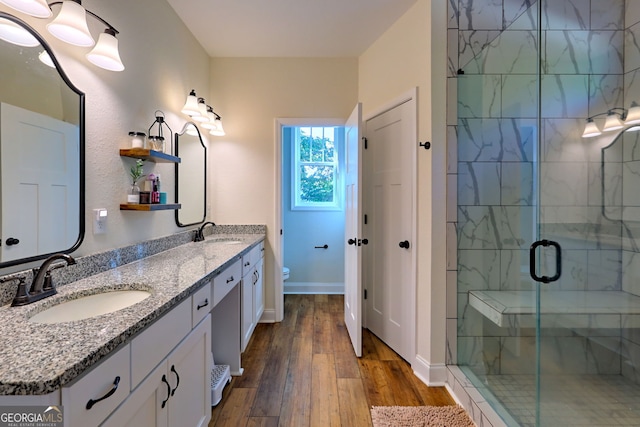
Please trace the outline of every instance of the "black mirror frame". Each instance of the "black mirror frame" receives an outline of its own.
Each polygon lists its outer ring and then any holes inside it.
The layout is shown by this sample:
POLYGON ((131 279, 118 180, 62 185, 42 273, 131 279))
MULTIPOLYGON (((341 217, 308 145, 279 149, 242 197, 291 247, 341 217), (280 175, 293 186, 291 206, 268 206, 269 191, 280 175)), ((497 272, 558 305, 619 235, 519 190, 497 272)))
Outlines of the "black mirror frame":
POLYGON ((85 94, 76 87, 70 80, 61 67, 50 46, 38 32, 27 23, 12 15, 4 12, 0 12, 0 19, 5 19, 23 27, 34 36, 49 55, 58 73, 69 88, 79 96, 79 115, 78 119, 79 135, 79 213, 79 234, 77 240, 70 248, 59 251, 17 259, 0 263, 0 268, 8 267, 40 260, 45 259, 56 253, 71 253, 77 249, 83 241, 85 233, 85 223, 84 219, 85 205, 85 94))
MULTIPOLYGON (((203 223, 206 219, 207 199, 207 148, 203 141, 200 131, 194 122, 186 122, 180 133, 176 133, 174 138, 175 156, 180 157, 179 150, 179 137, 185 134, 188 128, 192 126, 196 129, 198 138, 204 150, 204 196, 203 213, 202 220, 186 224, 181 223, 179 219, 179 209, 175 211, 175 221, 178 227, 186 227, 203 223)), ((175 203, 179 204, 179 168, 182 163, 175 163, 175 203)))

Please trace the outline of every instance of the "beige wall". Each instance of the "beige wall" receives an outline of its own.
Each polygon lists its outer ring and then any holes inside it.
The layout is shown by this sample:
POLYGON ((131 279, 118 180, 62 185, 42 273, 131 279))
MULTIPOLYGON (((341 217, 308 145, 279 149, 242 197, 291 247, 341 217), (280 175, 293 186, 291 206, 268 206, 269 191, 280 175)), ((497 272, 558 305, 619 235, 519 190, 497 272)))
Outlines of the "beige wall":
POLYGON ((209 186, 212 220, 221 224, 267 224, 268 234, 266 257, 266 311, 275 309, 273 271, 274 259, 273 246, 279 230, 275 230, 276 189, 275 150, 274 139, 276 118, 347 118, 357 102, 357 60, 336 58, 316 59, 292 58, 212 58, 211 63, 211 102, 214 110, 222 116, 227 136, 211 138, 209 186))
MULTIPOLYGON (((129 179, 128 171, 134 160, 119 158, 118 149, 128 147, 129 141, 128 132, 132 130, 147 131, 155 117, 154 112, 159 109, 164 111, 169 125, 175 131, 179 131, 187 119, 180 112, 189 90, 195 88, 199 93, 206 94, 209 89, 209 57, 167 3, 150 0, 114 0, 106 1, 90 0, 83 2, 83 6, 102 17, 119 31, 120 54, 126 69, 119 73, 103 70, 94 66, 83 57, 90 49, 74 47, 59 41, 48 33, 44 25, 50 21, 31 18, 0 4, 0 10, 17 16, 36 28, 52 47, 64 70, 77 87, 86 94, 86 206, 85 218, 87 230, 84 241, 75 255, 83 255, 172 234, 181 230, 175 224, 173 210, 149 213, 119 211, 119 204, 125 202, 129 179), (108 234, 93 236, 91 212, 94 208, 108 208, 108 234)), ((162 174, 164 185, 171 201, 174 197, 173 164, 145 165, 145 173, 153 170, 162 174)), ((89 18, 89 27, 95 39, 105 29, 96 20, 89 18)), ((53 6, 54 14, 60 6, 53 6)))
POLYGON ((418 253, 418 274, 416 338, 416 360, 410 361, 418 374, 431 385, 445 382, 445 335, 446 267, 443 244, 435 245, 431 242, 445 242, 444 228, 445 224, 444 202, 446 193, 444 160, 446 145, 444 136, 445 130, 444 106, 446 101, 442 92, 446 84, 446 53, 441 48, 447 45, 442 37, 442 46, 432 45, 432 31, 442 31, 437 21, 445 22, 446 7, 429 0, 418 0, 416 4, 403 16, 359 58, 359 98, 363 103, 364 119, 414 87, 418 87, 418 131, 419 141, 431 141, 433 146, 429 151, 418 149, 418 209, 417 213, 418 241, 415 246, 418 253), (430 25, 433 15, 436 26, 430 25), (436 82, 432 92, 432 79, 436 82))

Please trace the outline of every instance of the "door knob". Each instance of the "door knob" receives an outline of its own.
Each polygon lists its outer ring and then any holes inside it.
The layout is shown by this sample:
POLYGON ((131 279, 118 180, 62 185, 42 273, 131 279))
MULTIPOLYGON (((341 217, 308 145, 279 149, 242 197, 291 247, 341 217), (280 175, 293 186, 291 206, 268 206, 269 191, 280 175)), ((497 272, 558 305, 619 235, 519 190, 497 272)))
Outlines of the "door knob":
POLYGON ((7 239, 5 243, 6 243, 7 246, 10 246, 19 244, 19 239, 11 237, 7 239))
POLYGON ((356 240, 354 239, 350 239, 352 238, 348 239, 347 243, 350 245, 352 245, 356 244, 356 240))
POLYGON ((362 245, 368 245, 368 239, 366 238, 359 240, 359 246, 362 245))
POLYGON ((400 242, 399 245, 400 248, 408 249, 410 246, 410 244, 408 240, 407 240, 400 242))

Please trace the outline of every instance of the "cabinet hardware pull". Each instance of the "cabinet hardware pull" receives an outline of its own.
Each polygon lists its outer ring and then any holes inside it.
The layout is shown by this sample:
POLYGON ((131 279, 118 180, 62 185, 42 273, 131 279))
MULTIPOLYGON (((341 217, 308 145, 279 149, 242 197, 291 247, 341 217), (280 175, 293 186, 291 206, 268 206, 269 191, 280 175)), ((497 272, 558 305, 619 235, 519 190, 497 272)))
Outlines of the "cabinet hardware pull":
POLYGON ((175 388, 172 390, 171 391, 171 395, 172 397, 175 393, 175 392, 179 386, 180 378, 175 368, 175 365, 172 365, 171 369, 171 373, 172 372, 175 374, 177 381, 175 388))
POLYGON ((244 265, 245 267, 250 265, 250 262, 247 261, 244 265))
POLYGON ((86 409, 89 410, 97 403, 112 396, 116 391, 118 387, 120 380, 120 376, 116 376, 113 383, 113 386, 110 391, 100 398, 93 400, 95 399, 89 399, 89 400, 86 405, 86 409))
POLYGON ((197 305, 197 310, 201 310, 200 309, 208 306, 209 305, 208 298, 207 298, 202 305, 197 305))
POLYGON ((328 244, 325 244, 321 246, 316 246, 313 248, 318 249, 328 249, 329 245, 328 247, 328 244))
POLYGON ((168 381, 167 380, 166 375, 163 374, 162 378, 162 382, 164 382, 167 386, 167 398, 164 400, 163 401, 161 405, 161 409, 165 407, 168 400, 170 399, 171 395, 171 387, 168 381))
POLYGON ((226 280, 226 283, 230 283, 230 282, 234 281, 234 277, 232 276, 226 280))

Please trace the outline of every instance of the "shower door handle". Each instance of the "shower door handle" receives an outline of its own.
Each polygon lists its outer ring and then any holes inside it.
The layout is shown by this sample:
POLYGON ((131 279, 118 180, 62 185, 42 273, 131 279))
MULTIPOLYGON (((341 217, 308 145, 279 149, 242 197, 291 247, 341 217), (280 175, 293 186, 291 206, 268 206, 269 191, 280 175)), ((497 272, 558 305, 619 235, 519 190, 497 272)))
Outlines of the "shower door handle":
POLYGON ((530 248, 530 274, 534 281, 545 283, 550 283, 556 281, 560 278, 562 271, 562 264, 561 247, 558 242, 544 239, 533 243, 530 248), (552 246, 555 248, 556 258, 556 273, 553 277, 545 276, 539 277, 536 272, 536 251, 539 246, 546 247, 552 246))

